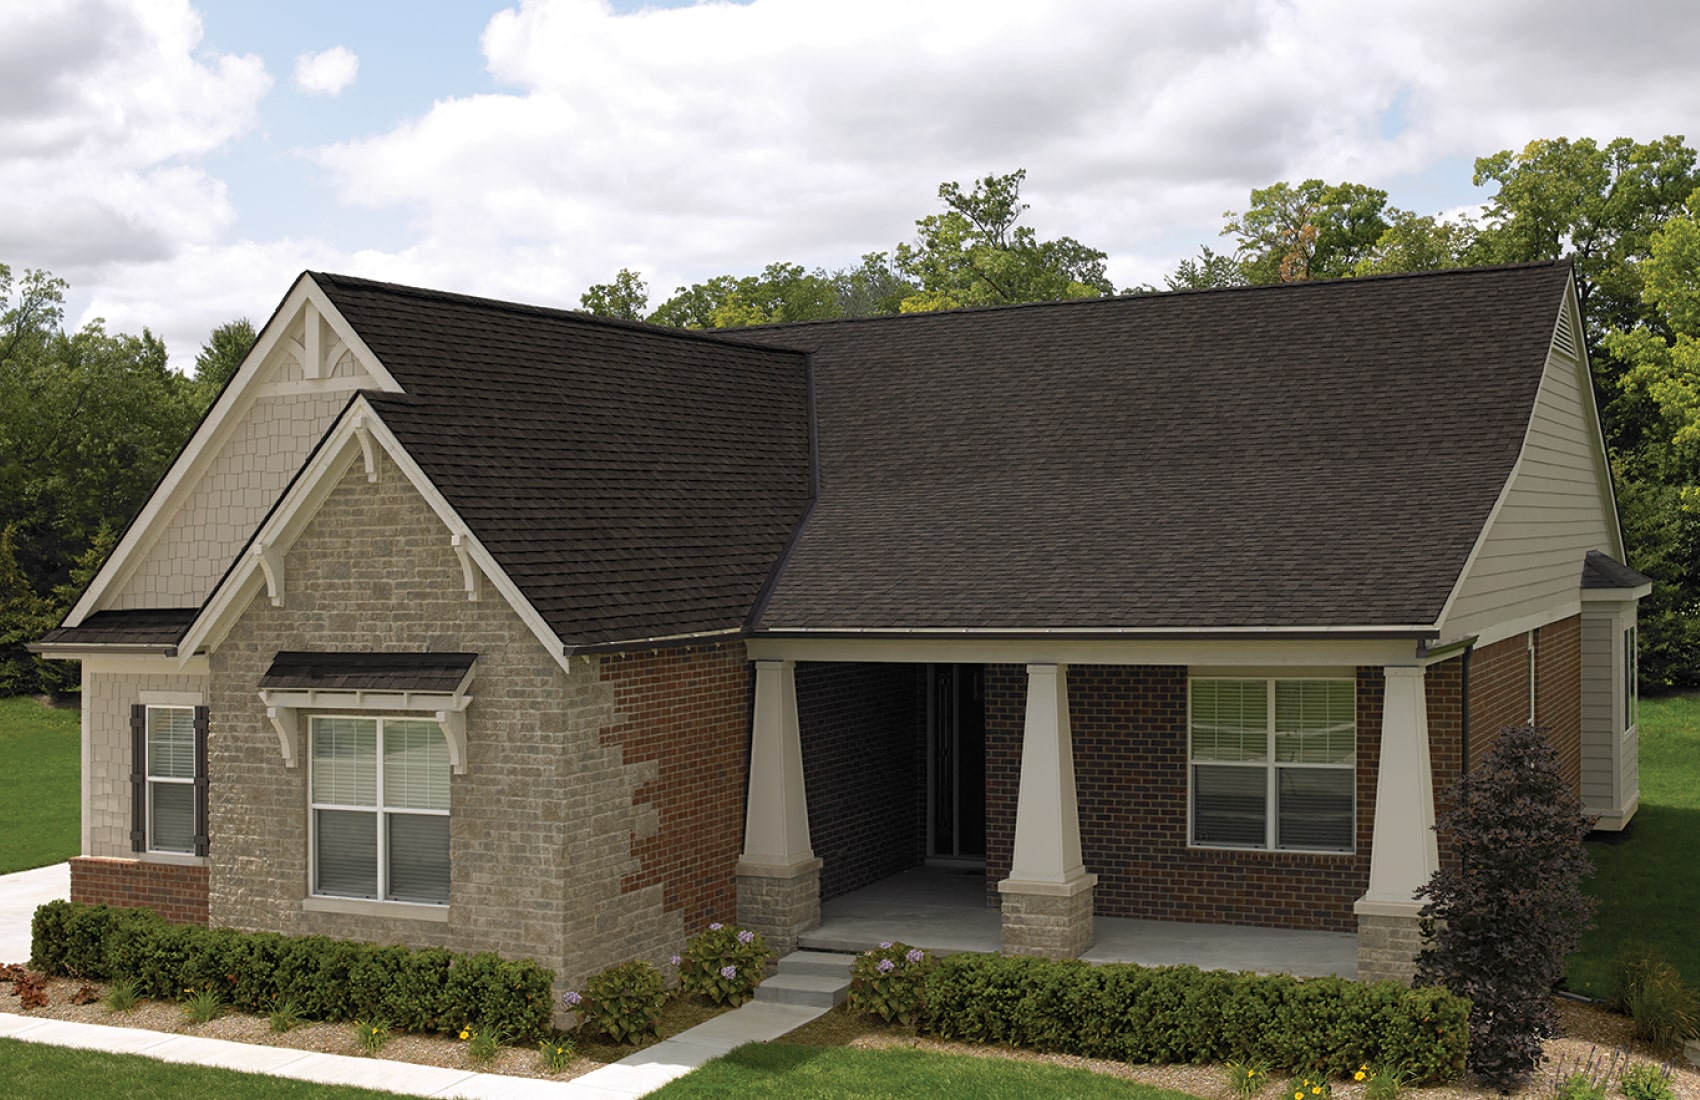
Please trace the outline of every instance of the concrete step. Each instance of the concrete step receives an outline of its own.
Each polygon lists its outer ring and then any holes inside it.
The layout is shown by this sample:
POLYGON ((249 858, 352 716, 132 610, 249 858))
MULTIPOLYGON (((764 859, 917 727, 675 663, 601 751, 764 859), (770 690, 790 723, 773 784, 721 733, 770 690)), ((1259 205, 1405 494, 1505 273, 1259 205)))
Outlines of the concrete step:
POLYGON ((754 999, 759 1002, 831 1008, 843 1003, 847 996, 850 983, 849 975, 839 978, 806 974, 786 974, 782 972, 764 980, 756 989, 754 999))
POLYGON ((801 950, 796 950, 778 961, 778 974, 801 974, 848 979, 854 956, 842 953, 801 950))

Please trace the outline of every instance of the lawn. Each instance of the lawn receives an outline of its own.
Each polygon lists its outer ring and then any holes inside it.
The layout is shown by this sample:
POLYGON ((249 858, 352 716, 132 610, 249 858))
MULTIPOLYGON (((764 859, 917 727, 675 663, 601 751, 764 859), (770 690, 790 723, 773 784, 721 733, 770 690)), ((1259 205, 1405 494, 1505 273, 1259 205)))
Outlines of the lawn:
POLYGON ((77 1095, 123 1096, 128 1100, 176 1100, 181 1097, 219 1097, 228 1100, 393 1100, 398 1094, 359 1088, 334 1086, 205 1067, 168 1063, 140 1056, 112 1054, 0 1039, 0 1086, 9 1100, 54 1100, 77 1095))
POLYGON ((859 1050, 772 1043, 743 1046, 651 1094, 657 1100, 698 1100, 767 1097, 806 1100, 855 1097, 882 1100, 931 1100, 946 1096, 956 1100, 1077 1100, 1196 1100, 1186 1094, 1148 1087, 1086 1070, 992 1058, 940 1054, 905 1048, 859 1050))
POLYGON ((0 800, 0 874, 61 862, 78 854, 80 842, 80 768, 79 715, 77 711, 45 708, 28 697, 0 698, 0 759, 6 760, 8 795, 0 800))
POLYGON ((1625 837, 1618 843, 1589 843, 1588 850, 1598 871, 1584 888, 1600 901, 1593 928, 1569 963, 1568 987, 1596 998, 1611 993, 1610 963, 1620 944, 1638 940, 1654 947, 1681 971, 1687 984, 1700 988, 1700 938, 1695 935, 1695 914, 1700 911, 1700 694, 1643 700, 1640 705, 1640 806, 1625 837))

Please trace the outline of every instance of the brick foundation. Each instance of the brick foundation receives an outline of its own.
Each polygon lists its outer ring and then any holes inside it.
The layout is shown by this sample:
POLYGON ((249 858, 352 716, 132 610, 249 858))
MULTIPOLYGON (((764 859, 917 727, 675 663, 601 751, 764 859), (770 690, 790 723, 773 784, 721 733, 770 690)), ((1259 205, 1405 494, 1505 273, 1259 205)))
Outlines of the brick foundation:
POLYGON ((75 857, 70 862, 70 899, 77 902, 124 907, 143 907, 152 909, 171 922, 207 926, 209 922, 208 901, 208 871, 206 866, 159 863, 130 859, 75 857))

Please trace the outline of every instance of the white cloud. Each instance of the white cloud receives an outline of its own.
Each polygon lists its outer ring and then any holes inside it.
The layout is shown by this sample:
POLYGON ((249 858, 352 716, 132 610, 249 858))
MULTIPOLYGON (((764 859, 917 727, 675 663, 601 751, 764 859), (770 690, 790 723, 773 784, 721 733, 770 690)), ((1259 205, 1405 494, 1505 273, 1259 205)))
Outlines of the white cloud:
POLYGON ((306 94, 332 97, 339 95, 354 83, 358 72, 359 57, 344 46, 336 46, 322 51, 303 53, 297 57, 293 72, 293 84, 306 94))
POLYGON ((166 257, 183 244, 213 240, 236 218, 222 183, 192 162, 250 129, 270 81, 259 58, 250 56, 197 57, 202 22, 185 0, 165 0, 140 6, 116 0, 71 0, 67 3, 0 5, 0 162, 0 260, 49 268, 74 278, 102 262, 166 257))

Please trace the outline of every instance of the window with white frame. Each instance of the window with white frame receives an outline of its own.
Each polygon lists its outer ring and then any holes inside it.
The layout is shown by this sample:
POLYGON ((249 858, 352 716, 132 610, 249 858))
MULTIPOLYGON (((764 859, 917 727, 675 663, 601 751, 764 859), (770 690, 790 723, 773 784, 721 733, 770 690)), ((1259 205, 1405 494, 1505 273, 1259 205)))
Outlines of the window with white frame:
POLYGON ((1194 846, 1351 853, 1355 837, 1355 682, 1350 679, 1193 679, 1190 684, 1189 731, 1190 839, 1194 846))
POLYGON ((312 892, 317 895, 445 905, 449 899, 449 813, 450 759, 444 733, 436 721, 418 719, 318 716, 310 718, 310 771, 312 892))
POLYGON ((1624 722, 1625 731, 1634 728, 1638 721, 1638 660, 1637 627, 1632 625, 1624 631, 1624 697, 1625 701, 1624 722))
POLYGON ((196 751, 195 709, 190 706, 146 706, 146 755, 147 851, 189 854, 195 853, 196 819, 195 761, 196 751))

